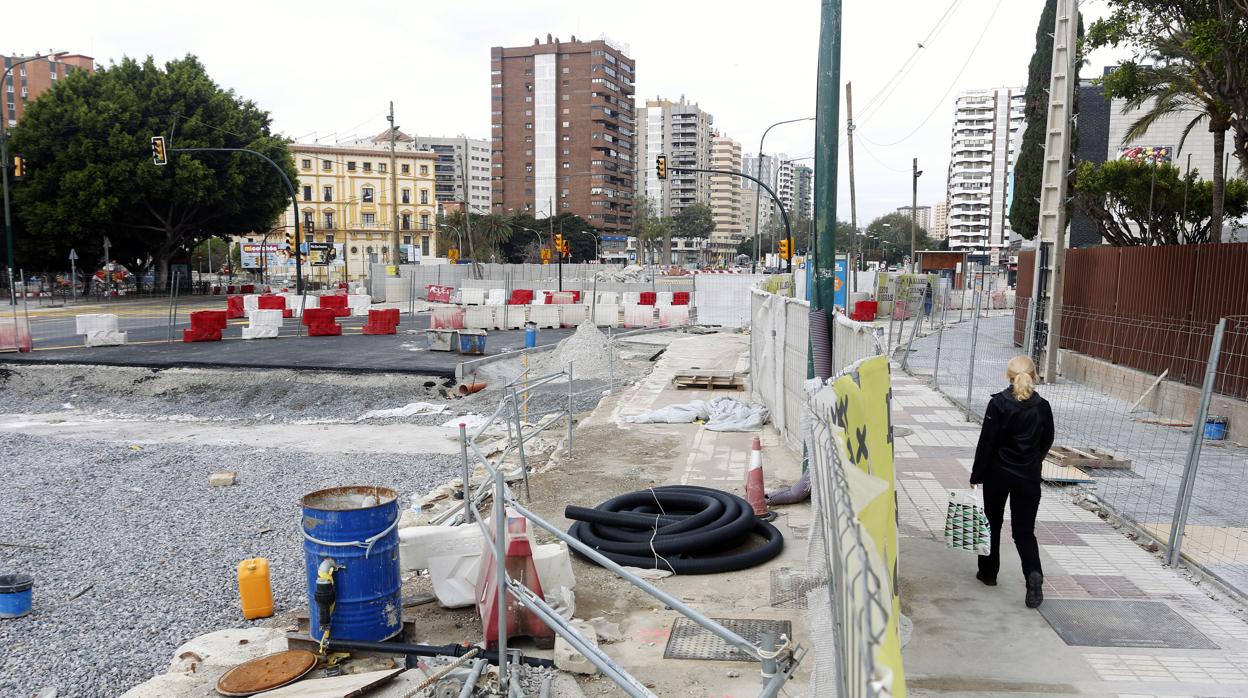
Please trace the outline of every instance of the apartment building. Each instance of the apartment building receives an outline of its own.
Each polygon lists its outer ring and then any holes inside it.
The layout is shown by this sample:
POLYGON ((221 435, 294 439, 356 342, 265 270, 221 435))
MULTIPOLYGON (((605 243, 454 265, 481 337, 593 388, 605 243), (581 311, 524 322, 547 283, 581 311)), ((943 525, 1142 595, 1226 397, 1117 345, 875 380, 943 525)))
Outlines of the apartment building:
POLYGON ((644 161, 638 163, 638 193, 647 196, 657 216, 675 216, 686 207, 696 203, 710 206, 711 190, 711 179, 708 173, 676 173, 673 168, 685 167, 709 170, 711 161, 713 116, 699 108, 696 103, 688 103, 683 95, 678 102, 660 98, 647 101, 645 106, 638 109, 638 122, 641 126, 637 135, 637 152, 644 154, 644 161), (669 168, 667 180, 659 180, 654 168, 655 158, 661 154, 666 155, 669 168))
MULTIPOLYGON (((729 262, 735 255, 736 246, 745 238, 742 216, 742 191, 739 176, 715 174, 710 178, 711 194, 710 204, 715 227, 711 237, 711 254, 713 261, 720 263, 729 262)), ((740 143, 725 135, 716 132, 712 136, 711 159, 711 169, 730 172, 740 172, 742 165, 742 149, 740 143)))
POLYGON ((933 223, 929 233, 930 237, 935 240, 942 240, 948 238, 948 220, 949 206, 948 202, 942 201, 935 204, 933 215, 933 223))
POLYGON ((439 137, 415 135, 413 143, 418 149, 433 151, 437 157, 434 174, 435 178, 435 197, 438 204, 467 201, 475 214, 487 214, 491 212, 491 141, 482 139, 472 139, 462 135, 454 137, 439 137))
MULTIPOLYGON (((9 127, 15 126, 29 103, 77 70, 84 70, 89 73, 94 72, 94 61, 92 57, 79 54, 67 54, 56 57, 39 58, 16 66, 13 70, 8 72, 3 84, 0 88, 3 92, 4 117, 9 127)), ((30 56, 9 55, 3 57, 3 70, 7 70, 30 56)))
POLYGON ((813 198, 813 168, 806 165, 795 165, 793 170, 794 184, 794 208, 792 213, 799 218, 813 219, 814 215, 813 198))
POLYGON ((1009 247, 1012 231, 1008 218, 1009 188, 1024 125, 1024 89, 1020 87, 1002 87, 964 92, 957 96, 951 139, 951 159, 948 175, 948 237, 950 250, 966 250, 990 253, 993 260, 999 259, 1009 247))
MULTIPOLYGON (((930 233, 932 229, 932 215, 933 211, 931 206, 923 205, 917 206, 915 217, 918 226, 924 230, 930 233)), ((904 215, 908 218, 911 217, 912 206, 902 206, 897 208, 897 212, 904 215)))
POLYGON ((536 38, 531 46, 491 48, 491 204, 495 213, 525 212, 540 218, 569 211, 582 217, 606 234, 627 234, 632 228, 636 169, 635 64, 627 55, 627 48, 606 39, 561 41, 548 34, 544 44, 536 38))

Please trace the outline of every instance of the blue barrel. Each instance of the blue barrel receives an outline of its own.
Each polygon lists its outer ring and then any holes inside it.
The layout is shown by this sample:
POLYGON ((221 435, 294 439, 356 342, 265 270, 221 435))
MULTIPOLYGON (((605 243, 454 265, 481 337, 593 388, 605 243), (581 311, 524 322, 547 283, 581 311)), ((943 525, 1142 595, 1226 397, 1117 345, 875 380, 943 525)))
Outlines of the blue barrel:
POLYGON ((397 528, 399 514, 396 491, 386 488, 367 486, 347 486, 316 491, 301 498, 311 638, 320 640, 321 618, 314 596, 318 568, 325 559, 332 558, 339 568, 334 574, 335 603, 331 617, 329 631, 331 640, 384 641, 399 634, 402 628, 401 580, 397 528))
POLYGON ((33 587, 34 580, 31 576, 23 574, 2 574, 0 578, 0 618, 16 618, 24 616, 29 613, 32 607, 33 587))
POLYGON ((1204 438, 1211 440, 1222 440, 1226 439, 1229 420, 1225 417, 1217 416, 1208 416, 1204 429, 1204 438))

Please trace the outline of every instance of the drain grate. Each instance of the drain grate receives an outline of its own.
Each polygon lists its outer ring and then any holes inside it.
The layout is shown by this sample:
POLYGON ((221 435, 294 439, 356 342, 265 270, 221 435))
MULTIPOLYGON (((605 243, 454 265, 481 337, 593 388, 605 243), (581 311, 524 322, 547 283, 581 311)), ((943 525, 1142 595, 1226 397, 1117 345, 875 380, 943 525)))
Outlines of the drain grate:
POLYGON ((808 608, 807 593, 819 585, 816 581, 791 568, 784 567, 771 570, 770 581, 770 607, 779 608, 804 610, 808 608))
MULTIPOLYGON (((721 661, 754 661, 744 652, 728 644, 724 640, 687 618, 681 617, 674 621, 663 658, 721 661)), ((775 633, 777 638, 782 634, 792 636, 791 621, 748 619, 731 619, 715 618, 716 622, 756 645, 760 642, 761 634, 768 631, 775 633)))
POLYGON ((1045 600, 1039 611, 1068 646, 1177 649, 1221 649, 1165 603, 1150 601, 1122 600, 1045 600))

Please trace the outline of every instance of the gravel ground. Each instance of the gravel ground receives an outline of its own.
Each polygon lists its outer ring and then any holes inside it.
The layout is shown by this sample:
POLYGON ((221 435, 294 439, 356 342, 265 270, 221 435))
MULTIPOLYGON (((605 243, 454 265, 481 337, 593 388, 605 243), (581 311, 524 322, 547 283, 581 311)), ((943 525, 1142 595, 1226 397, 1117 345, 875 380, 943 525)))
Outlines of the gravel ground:
POLYGON ((316 489, 347 484, 374 484, 399 490, 405 508, 412 492, 425 490, 455 475, 457 457, 396 455, 363 458, 336 454, 301 454, 296 458, 277 451, 161 445, 142 449, 9 434, 0 436, 0 477, 8 490, 0 523, 0 570, 30 573, 36 578, 34 612, 25 618, 0 621, 0 696, 28 696, 53 685, 66 697, 114 696, 166 669, 175 647, 196 635, 228 627, 242 627, 234 568, 241 559, 260 556, 270 559, 274 599, 279 614, 305 604, 299 497, 316 489), (211 489, 207 475, 218 468, 239 471, 238 486, 211 489))

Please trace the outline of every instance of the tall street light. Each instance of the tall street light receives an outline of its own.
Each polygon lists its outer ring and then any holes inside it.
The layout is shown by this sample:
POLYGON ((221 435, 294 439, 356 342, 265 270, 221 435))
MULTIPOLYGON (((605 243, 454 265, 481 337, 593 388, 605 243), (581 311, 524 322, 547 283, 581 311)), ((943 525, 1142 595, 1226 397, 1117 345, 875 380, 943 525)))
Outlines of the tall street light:
MULTIPOLYGON (((0 120, 0 168, 3 172, 2 179, 5 241, 7 256, 7 266, 10 290, 10 304, 15 306, 16 300, 15 288, 12 282, 15 266, 10 201, 8 172, 9 168, 9 158, 7 149, 8 133, 8 119, 6 113, 0 120)), ((4 72, 0 80, 0 90, 9 83, 12 70, 21 65, 42 59, 47 60, 54 60, 67 54, 67 51, 60 51, 44 56, 37 55, 13 62, 4 72)))
MULTIPOLYGON (((763 149, 766 137, 772 128, 785 124, 816 120, 816 116, 785 120, 774 123, 765 130, 760 138, 760 142, 757 157, 756 177, 762 180, 763 149)), ((761 257, 761 235, 759 229, 761 194, 761 187, 755 186, 756 193, 754 231, 755 239, 755 258, 752 267, 752 273, 757 271, 758 258, 761 257)))

